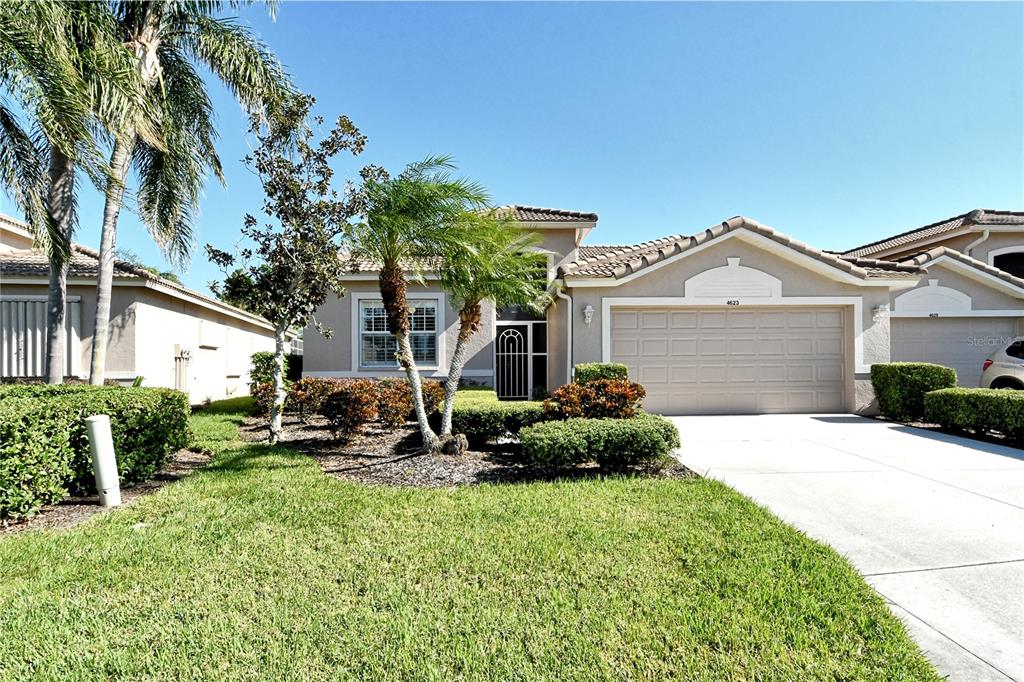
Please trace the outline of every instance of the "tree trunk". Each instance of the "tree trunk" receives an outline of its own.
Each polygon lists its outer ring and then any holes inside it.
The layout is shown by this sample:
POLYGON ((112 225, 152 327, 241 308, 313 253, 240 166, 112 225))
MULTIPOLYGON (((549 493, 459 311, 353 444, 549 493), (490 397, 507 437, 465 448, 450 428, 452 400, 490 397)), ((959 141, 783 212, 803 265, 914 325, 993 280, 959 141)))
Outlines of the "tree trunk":
POLYGON ((111 159, 111 169, 113 176, 107 183, 99 256, 99 268, 90 371, 90 385, 102 385, 105 377, 105 361, 109 335, 109 323, 117 224, 133 149, 134 142, 115 141, 111 159))
POLYGON ((398 263, 385 262, 382 266, 378 279, 383 305, 388 317, 389 331, 395 335, 398 345, 397 361, 405 372, 411 389, 415 413, 422 437, 424 450, 433 451, 438 449, 440 441, 429 425, 422 393, 422 385, 411 347, 409 336, 409 311, 407 299, 407 288, 403 271, 398 263))
MULTIPOLYGON (((46 376, 47 383, 56 384, 62 383, 66 369, 66 293, 69 257, 62 256, 58 247, 52 245, 49 255, 50 267, 47 306, 47 331, 46 376)), ((48 208, 69 248, 74 224, 74 162, 51 144, 50 153, 48 208)))
POLYGON ((282 429, 282 420, 286 393, 284 385, 284 363, 287 327, 279 326, 275 329, 275 351, 273 373, 274 397, 270 412, 270 444, 274 445, 279 441, 282 429))
MULTIPOLYGON (((460 326, 455 348, 444 387, 445 393, 442 416, 441 433, 442 439, 451 435, 454 400, 459 386, 463 369, 465 364, 469 341, 474 331, 473 325, 466 315, 460 314, 460 326)), ((475 307, 479 310, 479 304, 475 307)))

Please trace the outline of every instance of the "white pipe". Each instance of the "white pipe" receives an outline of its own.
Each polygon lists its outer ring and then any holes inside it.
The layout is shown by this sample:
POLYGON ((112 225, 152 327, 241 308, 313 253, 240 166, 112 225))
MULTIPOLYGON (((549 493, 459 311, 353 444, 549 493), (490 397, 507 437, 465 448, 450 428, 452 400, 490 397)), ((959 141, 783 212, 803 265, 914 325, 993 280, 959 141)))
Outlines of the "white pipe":
POLYGON ((121 497, 116 459, 112 439, 109 416, 105 415, 96 415, 86 418, 87 431, 90 444, 95 480, 101 505, 105 507, 115 507, 121 505, 121 497))
POLYGON ((979 238, 973 241, 966 245, 963 251, 966 255, 973 257, 973 253, 972 252, 974 247, 988 239, 990 232, 990 228, 986 227, 979 238))
POLYGON ((572 297, 566 294, 560 289, 556 293, 557 297, 567 301, 567 341, 566 345, 567 361, 567 376, 566 383, 571 383, 573 378, 573 363, 572 361, 573 349, 572 345, 573 341, 573 302, 572 297))

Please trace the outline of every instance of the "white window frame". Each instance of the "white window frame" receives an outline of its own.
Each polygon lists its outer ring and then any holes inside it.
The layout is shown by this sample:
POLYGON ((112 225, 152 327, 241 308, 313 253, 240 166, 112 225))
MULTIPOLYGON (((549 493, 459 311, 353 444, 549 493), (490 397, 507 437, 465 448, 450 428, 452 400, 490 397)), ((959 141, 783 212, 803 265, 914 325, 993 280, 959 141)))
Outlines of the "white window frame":
MULTIPOLYGON (((393 373, 401 370, 397 364, 363 365, 362 360, 362 317, 361 312, 363 302, 380 301, 382 297, 376 291, 351 295, 351 371, 355 374, 393 373)), ((445 332, 447 328, 445 317, 446 299, 444 292, 419 293, 408 295, 408 301, 433 301, 437 309, 435 334, 436 338, 437 363, 417 365, 418 370, 446 371, 447 361, 445 332)))

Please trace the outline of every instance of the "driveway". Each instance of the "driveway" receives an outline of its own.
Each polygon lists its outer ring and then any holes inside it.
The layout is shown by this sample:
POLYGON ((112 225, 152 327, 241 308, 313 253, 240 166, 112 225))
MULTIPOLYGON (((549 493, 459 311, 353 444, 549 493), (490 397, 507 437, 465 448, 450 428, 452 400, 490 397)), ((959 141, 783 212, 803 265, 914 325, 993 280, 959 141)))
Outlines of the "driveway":
POLYGON ((672 417, 683 437, 679 459, 695 471, 724 482, 771 509, 777 515, 844 554, 898 614, 938 669, 955 680, 1024 680, 1024 451, 895 425, 851 415, 770 415, 756 416, 672 417))

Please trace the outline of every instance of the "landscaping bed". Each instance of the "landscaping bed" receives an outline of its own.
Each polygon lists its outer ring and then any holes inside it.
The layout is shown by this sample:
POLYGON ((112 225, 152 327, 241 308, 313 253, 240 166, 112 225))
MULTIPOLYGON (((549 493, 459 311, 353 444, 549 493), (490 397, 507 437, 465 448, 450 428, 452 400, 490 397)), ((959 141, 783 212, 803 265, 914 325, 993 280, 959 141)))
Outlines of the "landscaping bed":
POLYGON ((309 457, 287 448, 237 440, 241 415, 199 414, 192 417, 195 440, 216 453, 212 464, 116 513, 103 514, 63 533, 20 533, 0 538, 0 668, 9 679, 329 680, 546 679, 939 680, 938 676, 884 602, 843 558, 722 484, 698 477, 681 480, 620 477, 507 485, 469 485, 443 489, 360 485, 327 477, 309 457))
MULTIPOLYGON (((419 430, 412 421, 397 429, 385 429, 372 424, 365 426, 347 441, 335 439, 327 419, 313 416, 305 423, 295 416, 286 415, 281 444, 315 458, 324 473, 339 479, 369 484, 433 488, 485 483, 509 483, 544 480, 590 478, 600 474, 600 468, 595 464, 558 468, 537 467, 524 462, 515 443, 492 443, 472 448, 462 455, 421 454, 419 430)), ((630 470, 633 475, 663 478, 684 478, 697 475, 673 459, 660 461, 657 465, 630 470)), ((266 439, 265 419, 249 418, 242 430, 242 436, 251 443, 266 439)))

